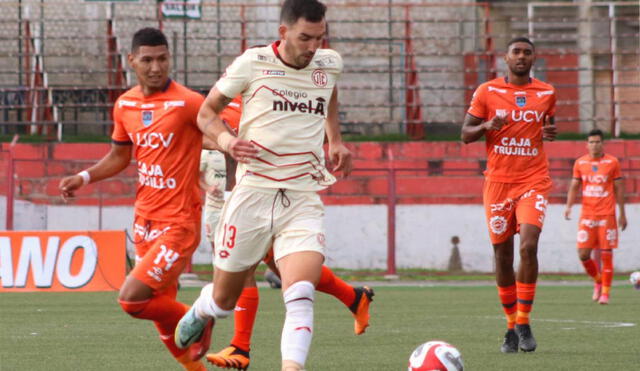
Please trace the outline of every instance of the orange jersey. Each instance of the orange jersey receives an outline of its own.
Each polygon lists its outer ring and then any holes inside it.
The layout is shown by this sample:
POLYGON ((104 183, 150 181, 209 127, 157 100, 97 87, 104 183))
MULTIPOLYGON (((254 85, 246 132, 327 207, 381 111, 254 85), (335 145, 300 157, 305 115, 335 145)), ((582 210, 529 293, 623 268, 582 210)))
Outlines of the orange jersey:
POLYGON ((550 85, 539 80, 532 78, 528 84, 520 86, 509 84, 504 77, 492 80, 482 84, 475 91, 468 114, 483 120, 488 121, 498 114, 506 116, 506 123, 500 131, 491 130, 485 132, 487 154, 488 160, 485 175, 488 180, 495 182, 514 183, 533 182, 548 177, 548 161, 543 149, 542 136, 542 127, 546 116, 553 116, 555 112, 556 97, 554 88, 550 85))
POLYGON ((573 173, 573 178, 581 180, 582 184, 582 210, 581 214, 584 216, 602 216, 615 215, 615 210, 616 202, 614 190, 614 181, 621 178, 620 165, 616 157, 606 154, 598 159, 591 158, 588 154, 577 159, 574 164, 573 173))
POLYGON ((196 124, 197 113, 204 99, 200 94, 170 80, 165 90, 145 97, 138 85, 121 95, 115 103, 113 112, 114 122, 113 141, 117 144, 132 144, 138 168, 138 185, 136 195, 135 212, 146 219, 160 221, 191 221, 200 219, 201 201, 198 183, 200 153, 202 145, 202 134, 196 124))
POLYGON ((228 124, 230 128, 234 130, 235 134, 238 134, 239 125, 242 112, 242 96, 238 95, 227 105, 220 115, 221 119, 228 124))

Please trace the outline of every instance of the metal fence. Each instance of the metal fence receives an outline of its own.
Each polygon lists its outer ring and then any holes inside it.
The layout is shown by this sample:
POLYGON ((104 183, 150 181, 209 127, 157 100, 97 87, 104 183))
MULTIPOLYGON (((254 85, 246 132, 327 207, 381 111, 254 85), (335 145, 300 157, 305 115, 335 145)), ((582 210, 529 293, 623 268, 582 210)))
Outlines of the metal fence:
MULTIPOLYGON (((587 2, 533 2, 397 1, 379 0, 362 2, 328 1, 329 46, 342 54, 346 66, 341 82, 341 121, 346 132, 358 134, 407 133, 415 137, 437 133, 458 131, 471 95, 477 85, 504 72, 505 66, 501 57, 508 40, 515 36, 527 35, 537 44, 538 58, 534 75, 555 85, 559 94, 557 122, 561 131, 584 132, 596 126, 614 134, 640 132, 640 4, 636 1, 587 2)), ((109 132, 111 106, 116 97, 136 80, 124 62, 130 37, 141 26, 161 27, 169 38, 173 59, 173 78, 193 88, 206 92, 233 59, 250 45, 269 43, 277 38, 278 1, 203 1, 193 18, 163 16, 161 3, 154 0, 131 2, 105 2, 70 0, 24 0, 0 3, 0 119, 4 132, 25 131, 46 133, 58 139, 67 134, 109 132)), ((164 3, 179 8, 183 2, 164 3)))

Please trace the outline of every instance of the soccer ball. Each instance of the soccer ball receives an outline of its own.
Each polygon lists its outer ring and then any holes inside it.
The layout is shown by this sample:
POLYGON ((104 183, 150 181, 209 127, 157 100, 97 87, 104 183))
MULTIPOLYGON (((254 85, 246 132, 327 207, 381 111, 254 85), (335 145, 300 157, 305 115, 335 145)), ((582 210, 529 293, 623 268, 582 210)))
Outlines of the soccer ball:
POLYGON ((635 289, 640 290, 640 271, 636 271, 631 274, 629 279, 635 289))
POLYGON ((411 355, 409 361, 408 371, 463 371, 464 365, 460 352, 454 346, 442 341, 430 341, 417 347, 411 355))

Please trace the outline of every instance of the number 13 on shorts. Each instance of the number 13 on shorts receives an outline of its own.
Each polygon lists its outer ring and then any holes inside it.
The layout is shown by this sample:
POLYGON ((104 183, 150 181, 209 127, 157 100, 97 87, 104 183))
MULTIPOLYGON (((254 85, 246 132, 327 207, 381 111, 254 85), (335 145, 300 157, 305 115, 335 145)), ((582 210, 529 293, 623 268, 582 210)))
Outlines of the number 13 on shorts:
POLYGON ((223 239, 222 237, 223 246, 229 249, 233 249, 235 245, 237 230, 236 226, 232 225, 229 225, 225 223, 224 226, 223 239))

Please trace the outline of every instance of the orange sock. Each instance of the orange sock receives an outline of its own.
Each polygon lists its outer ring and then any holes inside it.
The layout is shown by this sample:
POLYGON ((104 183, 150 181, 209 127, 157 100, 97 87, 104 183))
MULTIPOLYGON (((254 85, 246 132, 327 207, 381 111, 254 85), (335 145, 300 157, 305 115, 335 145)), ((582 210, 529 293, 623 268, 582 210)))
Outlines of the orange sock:
POLYGON ((517 312, 516 323, 520 325, 529 323, 529 315, 532 309, 536 288, 536 283, 523 283, 516 281, 517 297, 517 312))
POLYGON ((320 279, 316 289, 319 291, 332 295, 341 301, 345 306, 350 307, 353 303, 356 297, 353 287, 335 275, 331 269, 323 265, 320 279))
POLYGON ((593 279, 596 283, 600 283, 601 281, 601 277, 598 271, 598 267, 596 263, 593 259, 589 259, 581 261, 588 275, 593 278, 593 279))
POLYGON ((508 329, 513 329, 516 321, 517 300, 516 289, 516 285, 513 285, 505 287, 497 286, 500 299, 506 317, 508 329))
POLYGON ((171 289, 157 295, 146 301, 136 302, 128 302, 119 300, 120 305, 127 313, 136 318, 151 320, 153 321, 160 335, 161 340, 176 359, 187 351, 186 350, 177 348, 173 338, 176 325, 189 308, 185 305, 175 300, 175 290, 171 289))
POLYGON ((243 290, 236 304, 234 315, 235 331, 231 344, 243 350, 248 352, 250 348, 252 332, 259 304, 259 295, 257 287, 246 287, 243 290))
POLYGON ((600 251, 602 266, 602 294, 609 294, 612 282, 613 276, 613 254, 612 250, 602 250, 600 251))

